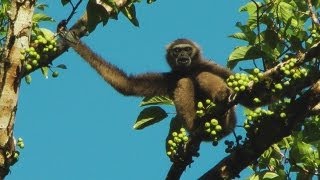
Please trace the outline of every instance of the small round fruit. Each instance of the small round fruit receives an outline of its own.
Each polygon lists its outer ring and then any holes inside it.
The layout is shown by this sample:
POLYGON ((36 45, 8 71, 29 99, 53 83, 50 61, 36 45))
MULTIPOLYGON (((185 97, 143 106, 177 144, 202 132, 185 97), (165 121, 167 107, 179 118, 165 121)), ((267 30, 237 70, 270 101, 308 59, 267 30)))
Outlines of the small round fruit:
POLYGON ((213 136, 214 136, 218 133, 214 130, 213 130, 209 133, 213 136))
POLYGON ((252 71, 256 74, 257 74, 261 71, 257 68, 256 68, 252 71))
POLYGON ((38 66, 38 61, 36 60, 32 60, 32 63, 31 61, 32 65, 37 66, 38 66))
POLYGON ((208 122, 206 122, 205 125, 206 128, 209 128, 210 127, 210 123, 208 122))
POLYGON ((283 88, 281 84, 280 83, 276 83, 278 84, 275 84, 275 88, 279 90, 282 90, 283 88))
POLYGON ((32 65, 28 64, 26 64, 26 68, 27 70, 31 70, 32 69, 32 65))
POLYGON ((202 102, 198 102, 197 106, 199 107, 197 108, 201 108, 200 109, 204 107, 202 102))
POLYGON ((262 102, 261 101, 259 98, 255 98, 254 97, 253 102, 258 103, 262 102))
POLYGON ((222 130, 222 127, 219 125, 218 124, 215 128, 215 130, 219 132, 220 131, 222 130))
POLYGON ((283 118, 287 117, 286 116, 286 113, 282 112, 281 114, 280 112, 280 117, 283 118))
POLYGON ((214 126, 218 125, 219 123, 217 119, 211 119, 210 123, 214 126))
POLYGON ((183 136, 183 141, 186 142, 190 139, 186 136, 184 138, 183 136))
POLYGON ((52 77, 55 78, 59 76, 59 72, 57 71, 55 71, 52 73, 52 77))

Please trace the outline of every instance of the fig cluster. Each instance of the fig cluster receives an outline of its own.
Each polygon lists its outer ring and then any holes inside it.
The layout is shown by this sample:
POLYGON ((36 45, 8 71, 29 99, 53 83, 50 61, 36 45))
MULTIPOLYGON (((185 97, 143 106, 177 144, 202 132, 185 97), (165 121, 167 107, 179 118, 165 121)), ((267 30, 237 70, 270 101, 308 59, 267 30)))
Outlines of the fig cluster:
POLYGON ((215 106, 217 105, 209 99, 206 99, 206 101, 204 103, 200 101, 198 102, 197 106, 197 110, 196 112, 197 116, 201 118, 202 117, 207 113, 210 113, 215 106))
POLYGON ((259 82, 260 79, 263 75, 258 68, 254 68, 256 69, 253 69, 251 74, 239 73, 237 73, 233 75, 229 76, 228 80, 227 78, 227 83, 228 87, 232 88, 235 92, 243 91, 247 89, 248 88, 251 81, 255 83, 259 82))
POLYGON ((179 132, 172 132, 171 137, 167 142, 169 149, 167 152, 167 157, 168 155, 171 159, 172 158, 177 155, 178 155, 179 150, 183 149, 183 148, 188 141, 189 140, 188 135, 185 129, 183 128, 181 128, 179 132))
POLYGON ((288 60, 288 64, 287 62, 284 66, 283 65, 280 69, 284 75, 288 78, 293 79, 299 79, 308 75, 308 73, 306 69, 302 67, 296 67, 297 60, 296 58, 292 58, 288 60))
POLYGON ((16 145, 21 149, 25 148, 24 147, 24 143, 22 138, 20 138, 22 137, 18 138, 17 143, 16 145))
POLYGON ((221 137, 222 126, 220 125, 218 120, 214 118, 209 121, 210 122, 205 122, 204 126, 206 134, 209 135, 212 140, 212 144, 215 146, 219 144, 218 143, 219 137, 221 137))
POLYGON ((38 67, 41 62, 41 60, 45 60, 49 57, 50 53, 57 51, 57 46, 56 48, 57 43, 55 38, 53 37, 49 37, 51 38, 42 35, 38 35, 36 36, 32 36, 32 41, 31 39, 30 47, 26 49, 21 51, 21 60, 22 60, 26 70, 29 71, 33 69, 38 67))
POLYGON ((246 112, 246 120, 244 122, 244 127, 247 131, 252 128, 255 127, 267 116, 273 115, 275 113, 272 111, 260 108, 256 108, 255 110, 246 112))

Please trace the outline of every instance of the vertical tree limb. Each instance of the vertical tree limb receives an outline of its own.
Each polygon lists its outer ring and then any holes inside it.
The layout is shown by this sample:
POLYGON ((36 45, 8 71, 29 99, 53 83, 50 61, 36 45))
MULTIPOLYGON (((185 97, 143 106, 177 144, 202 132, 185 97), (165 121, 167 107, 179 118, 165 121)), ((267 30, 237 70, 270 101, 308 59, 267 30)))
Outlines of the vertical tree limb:
POLYGON ((8 12, 9 20, 7 39, 5 46, 5 51, 0 60, 0 180, 4 179, 9 172, 9 167, 17 160, 14 156, 15 152, 15 146, 13 138, 13 128, 16 114, 18 95, 20 83, 21 63, 20 59, 21 55, 21 50, 29 46, 29 40, 31 32, 33 11, 34 11, 34 0, 11 0, 11 8, 8 12))

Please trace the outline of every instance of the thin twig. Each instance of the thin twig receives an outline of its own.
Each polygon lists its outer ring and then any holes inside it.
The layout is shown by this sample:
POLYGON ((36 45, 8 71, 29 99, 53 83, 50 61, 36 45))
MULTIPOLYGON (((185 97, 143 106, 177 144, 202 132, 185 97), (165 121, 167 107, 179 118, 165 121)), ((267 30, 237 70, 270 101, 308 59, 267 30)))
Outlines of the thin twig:
POLYGON ((310 14, 313 24, 320 25, 319 20, 317 16, 315 10, 314 12, 313 6, 311 0, 306 0, 307 5, 308 3, 308 9, 309 7, 310 14))
POLYGON ((72 10, 66 21, 66 24, 68 24, 68 23, 76 12, 76 11, 80 4, 81 4, 82 0, 79 0, 77 4, 75 5, 71 2, 73 1, 69 1, 70 5, 72 6, 72 10))

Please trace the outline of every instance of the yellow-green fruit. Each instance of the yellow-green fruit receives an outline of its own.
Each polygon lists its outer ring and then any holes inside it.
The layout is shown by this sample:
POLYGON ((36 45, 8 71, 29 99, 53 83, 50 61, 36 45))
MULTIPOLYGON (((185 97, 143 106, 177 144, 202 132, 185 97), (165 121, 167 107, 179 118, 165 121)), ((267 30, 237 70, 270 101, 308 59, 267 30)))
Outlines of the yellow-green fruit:
POLYGON ((198 108, 200 108, 200 109, 204 107, 202 102, 198 102, 198 106, 197 104, 198 108))
POLYGON ((31 64, 32 62, 32 65, 37 66, 38 65, 38 61, 36 60, 32 60, 31 64))
POLYGON ((14 158, 17 159, 19 158, 19 153, 15 152, 14 154, 14 158))
POLYGON ((256 74, 257 74, 261 71, 257 68, 256 68, 252 71, 256 74))
POLYGON ((235 79, 234 75, 230 75, 229 78, 230 80, 234 80, 235 79))
POLYGON ((187 142, 189 140, 187 136, 184 136, 183 139, 184 142, 187 142))
POLYGON ((170 145, 174 143, 172 140, 169 140, 168 143, 170 145))
POLYGON ((212 130, 210 134, 214 136, 217 134, 215 130, 212 130))
POLYGON ((27 70, 31 70, 32 69, 32 65, 28 64, 25 65, 27 66, 25 66, 27 70))
POLYGON ((167 153, 168 156, 171 156, 172 154, 171 150, 170 152, 169 150, 167 153))
POLYGON ((55 71, 52 73, 52 77, 55 78, 59 76, 59 72, 55 71))
POLYGON ((256 103, 260 103, 262 101, 258 98, 254 98, 253 101, 256 103))
POLYGON ((173 132, 172 135, 174 137, 175 137, 179 134, 177 132, 173 132))
POLYGON ((215 128, 215 130, 219 132, 220 131, 222 130, 222 127, 219 125, 218 124, 215 128))
POLYGON ((205 125, 206 128, 209 128, 210 127, 210 123, 206 122, 205 125))
POLYGON ((24 147, 24 143, 22 142, 18 144, 19 148, 23 149, 24 147))
POLYGON ((243 85, 242 86, 241 85, 239 89, 242 91, 243 91, 247 88, 243 85))
POLYGON ((235 87, 234 89, 237 93, 238 92, 240 91, 239 87, 235 87))
POLYGON ((280 83, 276 83, 278 84, 275 84, 275 88, 279 90, 282 90, 283 88, 281 84, 280 83))
POLYGON ((287 117, 286 116, 286 113, 282 112, 281 114, 280 112, 280 117, 283 118, 287 117))
POLYGON ((217 119, 211 119, 210 123, 214 126, 218 125, 219 123, 217 119))
POLYGON ((211 102, 211 100, 210 99, 206 99, 205 103, 206 101, 206 104, 210 104, 211 102))
POLYGON ((19 142, 23 142, 23 140, 20 136, 17 141, 19 142))
POLYGON ((211 129, 209 128, 205 130, 208 134, 209 133, 211 132, 211 129))
POLYGON ((236 72, 235 77, 237 80, 241 79, 241 76, 238 72, 237 74, 236 72))
POLYGON ((286 70, 284 71, 285 75, 290 75, 291 74, 289 70, 286 70))

